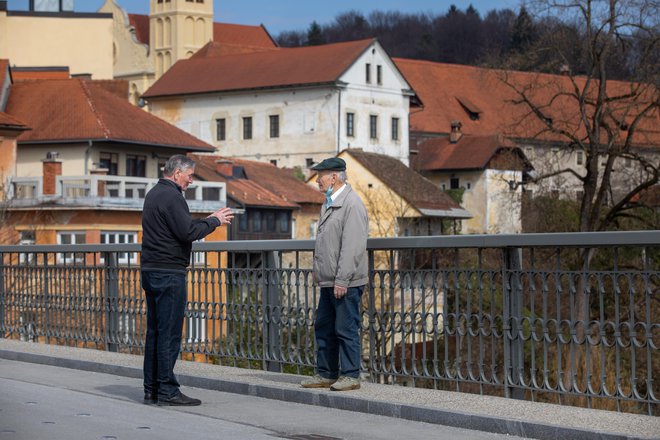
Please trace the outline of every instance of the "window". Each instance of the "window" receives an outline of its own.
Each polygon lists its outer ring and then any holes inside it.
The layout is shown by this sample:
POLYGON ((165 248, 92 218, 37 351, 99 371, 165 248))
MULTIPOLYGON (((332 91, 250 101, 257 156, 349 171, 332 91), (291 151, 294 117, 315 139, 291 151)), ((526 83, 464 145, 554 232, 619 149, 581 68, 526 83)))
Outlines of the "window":
POLYGON ((311 239, 315 239, 317 235, 317 233, 318 221, 312 221, 310 225, 310 237, 311 239))
POLYGON ((459 184, 460 186, 459 178, 454 177, 450 179, 450 189, 458 189, 460 188, 459 184))
POLYGON ((382 67, 381 65, 377 65, 377 83, 378 85, 382 85, 382 67))
POLYGON ((279 115, 271 115, 269 116, 270 126, 270 138, 278 138, 279 136, 279 115))
POLYGON ((242 214, 244 215, 239 215, 239 222, 238 227, 239 225, 239 231, 244 232, 248 231, 248 217, 247 213, 242 214))
POLYGON ((261 232, 262 228, 262 221, 261 212, 259 211, 254 211, 252 214, 252 231, 255 232, 261 232))
MULTIPOLYGON (((137 233, 130 231, 102 231, 100 237, 100 244, 128 244, 137 242, 137 233)), ((132 253, 123 252, 117 253, 117 264, 137 264, 137 253, 131 252, 132 253)))
MULTIPOLYGON (((20 231, 20 238, 19 245, 34 245, 36 241, 35 240, 35 232, 32 230, 28 231, 20 231)), ((35 262, 35 253, 19 253, 19 262, 22 264, 35 262)))
POLYGON ((307 168, 311 168, 314 164, 314 162, 313 158, 306 158, 306 166, 307 168))
POLYGON ((378 117, 375 115, 370 115, 370 138, 373 139, 377 139, 378 135, 377 128, 377 123, 378 117))
MULTIPOLYGON (((191 259, 190 263, 193 265, 200 266, 204 266, 206 262, 206 252, 200 251, 196 251, 198 252, 192 252, 191 255, 191 259)), ((196 241, 201 242, 205 241, 205 239, 203 238, 196 241)))
MULTIPOLYGON (((86 244, 86 237, 85 233, 80 231, 75 232, 69 231, 57 233, 57 244, 65 245, 86 244)), ((81 252, 66 252, 66 253, 57 253, 57 263, 60 264, 83 263, 85 255, 81 252)))
POLYGON ((160 159, 158 160, 157 169, 157 174, 158 178, 163 178, 164 176, 164 167, 166 163, 166 161, 162 159, 160 159))
POLYGON ((186 318, 186 339, 188 343, 196 343, 206 341, 206 311, 199 309, 188 309, 185 314, 186 318))
POLYGON ((576 154, 576 164, 579 165, 583 165, 584 163, 584 153, 581 151, 577 151, 576 154))
POLYGON ((243 139, 252 139, 252 117, 243 117, 243 139))
POLYGON ((346 115, 346 134, 349 138, 354 136, 354 126, 355 114, 351 112, 347 112, 346 115))
POLYGON ((267 232, 275 232, 276 230, 275 213, 273 212, 267 212, 265 216, 266 218, 266 228, 267 232))
POLYGON ((392 140, 395 141, 399 140, 399 118, 395 117, 393 117, 391 121, 391 130, 392 140))
POLYGON ((472 183, 468 182, 466 184, 466 189, 469 190, 471 189, 471 184, 472 183))
POLYGON ((126 176, 141 177, 146 177, 146 156, 138 155, 126 155, 126 176))
POLYGON ((217 141, 221 141, 226 140, 226 119, 224 118, 218 118, 220 119, 216 119, 216 137, 217 141))
POLYGON ((108 169, 108 175, 118 175, 118 153, 113 153, 101 152, 98 167, 108 169))
POLYGON ((527 158, 533 158, 534 149, 531 147, 525 147, 524 150, 525 154, 527 158))
POLYGON ((366 63, 366 67, 365 72, 366 83, 369 84, 371 83, 371 65, 370 63, 366 63))
POLYGON ((280 212, 279 215, 279 228, 280 232, 284 233, 288 233, 290 231, 289 224, 289 214, 286 212, 280 212))
POLYGON ((277 161, 276 159, 272 159, 271 161, 270 159, 270 163, 275 166, 277 166, 277 161))

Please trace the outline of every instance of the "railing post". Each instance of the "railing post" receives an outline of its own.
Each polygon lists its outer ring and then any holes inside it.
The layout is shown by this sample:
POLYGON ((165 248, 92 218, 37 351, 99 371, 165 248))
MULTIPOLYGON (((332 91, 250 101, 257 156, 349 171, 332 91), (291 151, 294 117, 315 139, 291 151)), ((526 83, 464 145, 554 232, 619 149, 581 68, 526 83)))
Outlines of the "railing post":
POLYGON ((375 289, 375 277, 374 266, 375 268, 374 255, 375 251, 373 249, 368 251, 368 263, 369 285, 368 296, 369 294, 369 314, 368 318, 369 326, 368 330, 369 332, 369 359, 368 368, 372 371, 369 371, 369 375, 373 380, 372 373, 374 371, 378 371, 376 364, 377 355, 374 350, 376 346, 376 336, 375 332, 376 322, 375 289))
POLYGON ((104 252, 105 267, 104 298, 106 316, 105 317, 105 335, 106 351, 114 352, 118 352, 118 345, 117 341, 119 319, 117 305, 118 307, 118 294, 119 292, 117 266, 117 254, 114 252, 104 252))
POLYGON ((506 397, 517 399, 524 399, 524 392, 520 379, 523 373, 524 364, 522 340, 520 334, 522 322, 522 287, 521 283, 522 259, 522 248, 507 247, 505 251, 505 268, 503 280, 504 320, 503 336, 504 340, 504 363, 505 369, 504 380, 506 397))
POLYGON ((279 276, 277 264, 276 252, 272 251, 267 251, 263 262, 264 272, 264 315, 264 357, 267 371, 278 372, 282 372, 280 349, 280 313, 279 276))
MULTIPOLYGON (((43 255, 43 271, 44 275, 43 290, 43 299, 45 311, 44 312, 45 327, 44 329, 46 344, 50 344, 50 336, 53 331, 51 330, 50 315, 51 302, 50 298, 49 279, 49 270, 48 253, 44 252, 43 255)), ((57 254, 55 252, 53 256, 55 263, 57 260, 57 254)), ((38 256, 39 255, 35 254, 35 263, 38 259, 38 256)))
POLYGON ((5 298, 5 280, 4 276, 5 268, 4 257, 4 253, 0 252, 0 338, 4 338, 5 332, 4 306, 5 298))

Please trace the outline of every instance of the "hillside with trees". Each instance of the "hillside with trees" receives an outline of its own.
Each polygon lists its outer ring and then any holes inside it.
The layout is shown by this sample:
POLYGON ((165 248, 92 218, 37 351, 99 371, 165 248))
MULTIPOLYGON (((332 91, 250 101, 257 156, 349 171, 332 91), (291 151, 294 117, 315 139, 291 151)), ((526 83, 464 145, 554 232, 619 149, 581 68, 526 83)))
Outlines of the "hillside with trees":
MULTIPOLYGON (((523 6, 517 11, 509 9, 491 10, 483 18, 471 4, 464 11, 453 5, 443 14, 424 13, 410 14, 393 11, 375 11, 366 16, 355 10, 338 14, 331 23, 323 24, 312 22, 306 31, 283 31, 276 38, 281 47, 292 47, 323 44, 369 38, 377 38, 391 56, 460 64, 499 67, 501 60, 518 59, 516 69, 552 73, 559 73, 564 66, 569 65, 573 73, 577 75, 588 72, 589 66, 585 52, 589 48, 575 43, 586 39, 585 29, 577 15, 573 19, 545 13, 542 8, 535 8, 532 12, 523 6), (550 41, 559 50, 553 51, 544 51, 539 48, 547 47, 550 41)), ((630 33, 613 43, 609 69, 609 79, 637 80, 637 73, 634 69, 635 61, 648 46, 647 35, 639 33, 632 27, 630 33)))

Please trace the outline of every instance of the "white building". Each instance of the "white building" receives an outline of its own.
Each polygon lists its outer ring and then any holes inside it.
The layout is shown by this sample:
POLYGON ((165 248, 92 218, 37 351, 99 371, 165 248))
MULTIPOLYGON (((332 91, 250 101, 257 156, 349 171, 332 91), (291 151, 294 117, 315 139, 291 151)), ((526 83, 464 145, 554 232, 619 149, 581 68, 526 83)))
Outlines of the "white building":
POLYGON ((408 165, 408 121, 410 105, 417 103, 415 93, 376 39, 308 47, 266 49, 250 53, 229 53, 221 44, 210 43, 188 60, 179 61, 143 95, 152 113, 216 147, 218 152, 225 156, 268 161, 279 166, 308 168, 311 164, 350 148, 357 148, 394 157, 408 165))

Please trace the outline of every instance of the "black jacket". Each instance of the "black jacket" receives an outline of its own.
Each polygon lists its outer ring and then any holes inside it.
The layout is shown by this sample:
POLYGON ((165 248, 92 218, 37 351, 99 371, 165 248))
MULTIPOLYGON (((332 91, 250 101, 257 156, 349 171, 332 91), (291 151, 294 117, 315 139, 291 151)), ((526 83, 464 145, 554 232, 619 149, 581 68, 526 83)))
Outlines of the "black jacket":
POLYGON ((144 204, 142 219, 143 236, 142 241, 141 266, 142 270, 157 269, 164 269, 185 271, 190 261, 192 242, 208 235, 221 223, 219 219, 212 217, 192 220, 188 206, 179 186, 171 180, 165 179, 160 179, 154 188, 147 193, 144 204))

